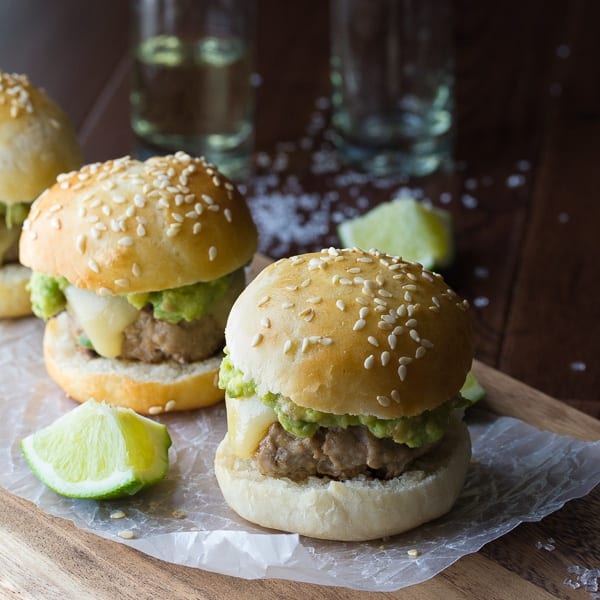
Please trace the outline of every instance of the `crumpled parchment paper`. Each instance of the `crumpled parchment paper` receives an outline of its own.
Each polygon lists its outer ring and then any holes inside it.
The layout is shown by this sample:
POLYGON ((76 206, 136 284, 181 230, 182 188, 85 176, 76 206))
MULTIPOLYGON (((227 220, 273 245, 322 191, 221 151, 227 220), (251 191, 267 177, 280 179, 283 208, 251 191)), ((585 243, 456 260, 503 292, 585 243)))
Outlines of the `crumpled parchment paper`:
POLYGON ((130 499, 98 502, 64 499, 42 486, 29 470, 18 447, 21 438, 46 425, 76 406, 47 376, 41 354, 43 324, 33 318, 0 324, 0 484, 11 492, 34 502, 45 512, 73 521, 77 527, 114 541, 127 544, 143 552, 169 562, 245 578, 280 578, 373 591, 391 591, 427 580, 463 556, 510 531, 523 521, 538 521, 572 499, 586 495, 600 482, 600 442, 588 443, 536 429, 520 421, 475 410, 469 418, 473 447, 473 460, 463 492, 449 515, 405 534, 387 539, 364 543, 326 542, 263 529, 241 520, 224 504, 212 468, 214 450, 226 431, 225 411, 222 405, 207 410, 156 417, 169 428, 173 442, 169 474, 163 482, 130 499), (130 530, 134 538, 125 540, 118 534, 130 530), (110 518, 117 510, 126 513, 122 519, 110 518), (414 548, 420 553, 415 559, 406 552, 414 548))

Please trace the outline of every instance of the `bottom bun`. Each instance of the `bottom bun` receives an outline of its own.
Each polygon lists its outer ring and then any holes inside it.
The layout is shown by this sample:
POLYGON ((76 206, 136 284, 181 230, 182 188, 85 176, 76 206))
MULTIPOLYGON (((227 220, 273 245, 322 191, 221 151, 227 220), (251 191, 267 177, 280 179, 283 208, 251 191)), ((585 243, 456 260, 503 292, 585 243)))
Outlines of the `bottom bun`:
POLYGON ((221 442, 216 452, 215 469, 218 482, 226 501, 232 509, 245 519, 266 527, 297 533, 316 538, 343 541, 361 541, 389 536, 409 530, 446 513, 452 508, 463 486, 471 455, 470 435, 465 424, 458 421, 451 426, 442 442, 435 451, 415 461, 410 470, 396 478, 384 481, 359 478, 342 481, 313 477, 301 482, 264 476, 259 472, 253 459, 238 459, 230 450, 227 435, 221 442))
POLYGON ((90 398, 116 405, 130 408, 139 413, 154 415, 166 412, 188 410, 212 405, 223 399, 224 392, 217 387, 218 374, 222 356, 218 354, 206 360, 183 365, 173 361, 156 364, 98 357, 90 358, 79 350, 69 332, 67 313, 63 313, 47 322, 44 338, 44 356, 47 371, 54 381, 65 390, 68 396, 79 402, 83 402, 90 398))
POLYGON ((17 263, 11 263, 5 265, 0 268, 0 318, 7 318, 27 316, 32 314, 30 298, 30 294, 27 288, 30 279, 31 271, 27 268, 17 263))

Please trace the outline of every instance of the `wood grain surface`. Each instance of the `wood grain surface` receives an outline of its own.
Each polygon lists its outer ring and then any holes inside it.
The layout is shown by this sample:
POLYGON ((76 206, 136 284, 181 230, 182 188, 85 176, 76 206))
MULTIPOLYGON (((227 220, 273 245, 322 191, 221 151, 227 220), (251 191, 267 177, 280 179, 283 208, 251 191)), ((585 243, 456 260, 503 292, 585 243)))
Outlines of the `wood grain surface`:
MULTIPOLYGON (((253 172, 242 184, 258 218, 262 251, 275 258, 339 243, 336 233, 337 220, 389 200, 402 185, 452 212, 457 248, 456 262, 443 275, 472 304, 479 374, 490 391, 488 403, 501 414, 513 414, 537 425, 586 439, 598 439, 596 418, 600 416, 599 278, 600 168, 600 70, 596 64, 600 55, 600 3, 595 0, 509 0, 499 3, 456 0, 456 167, 453 172, 387 185, 344 169, 322 169, 332 155, 329 133, 328 3, 323 0, 258 0, 256 141, 253 172), (313 202, 311 210, 301 209, 304 200, 313 202), (295 231, 286 225, 295 217, 295 231)), ((132 152, 132 135, 129 127, 130 27, 129 2, 121 0, 65 0, 49 3, 42 0, 1 0, 0 5, 0 70, 26 73, 64 107, 75 124, 88 161, 104 160, 132 152)), ((27 502, 0 491, 0 598, 230 598, 266 597, 360 598, 364 594, 285 582, 249 582, 158 562, 128 548, 81 532, 68 523, 43 514, 27 502)), ((399 598, 591 598, 591 592, 566 586, 569 567, 600 568, 600 490, 596 490, 585 499, 573 501, 539 523, 528 523, 462 560, 428 583, 390 595, 399 598)))

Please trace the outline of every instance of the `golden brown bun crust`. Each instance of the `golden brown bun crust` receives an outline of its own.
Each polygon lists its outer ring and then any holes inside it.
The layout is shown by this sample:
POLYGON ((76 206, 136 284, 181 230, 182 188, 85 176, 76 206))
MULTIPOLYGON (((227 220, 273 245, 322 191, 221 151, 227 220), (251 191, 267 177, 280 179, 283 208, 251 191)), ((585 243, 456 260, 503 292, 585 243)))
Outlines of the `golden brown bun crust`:
POLYGON ((78 168, 82 162, 82 156, 73 127, 64 112, 41 90, 35 88, 24 75, 10 75, 0 71, 0 202, 9 205, 21 202, 32 202, 42 191, 53 183, 59 173, 78 168))
POLYGON ((258 384, 258 393, 281 393, 298 405, 336 414, 359 414, 390 418, 414 415, 442 404, 459 391, 472 362, 473 348, 470 324, 466 306, 438 275, 425 270, 419 265, 375 252, 331 250, 281 260, 265 268, 242 293, 232 308, 226 327, 226 342, 233 364, 258 384))
POLYGON ((204 161, 181 152, 171 156, 157 157, 141 162, 127 157, 98 164, 86 165, 78 172, 66 175, 36 201, 24 226, 20 245, 21 261, 35 271, 64 278, 77 287, 107 294, 122 294, 168 289, 215 279, 236 270, 250 261, 257 247, 257 232, 244 199, 231 182, 204 161))
POLYGON ((463 486, 471 455, 470 438, 465 424, 457 421, 448 431, 441 445, 431 454, 419 460, 413 469, 396 478, 387 481, 360 479, 341 481, 312 477, 303 482, 295 482, 286 478, 272 478, 260 474, 253 459, 239 459, 230 451, 227 435, 216 450, 215 473, 226 501, 232 509, 245 519, 263 526, 318 538, 345 541, 360 541, 390 536, 406 531, 447 513, 455 503, 463 486))
POLYGON ((212 405, 223 399, 223 393, 216 385, 221 358, 220 354, 206 360, 182 366, 172 361, 156 365, 102 358, 87 359, 76 347, 68 331, 66 312, 47 322, 44 338, 44 357, 47 370, 52 379, 65 390, 68 396, 79 402, 84 402, 90 397, 116 405, 131 408, 141 414, 158 414, 165 412, 188 410, 212 405))
POLYGON ((30 296, 27 286, 30 276, 30 270, 16 263, 12 263, 0 266, 0 318, 9 318, 26 316, 31 314, 31 307, 30 296))

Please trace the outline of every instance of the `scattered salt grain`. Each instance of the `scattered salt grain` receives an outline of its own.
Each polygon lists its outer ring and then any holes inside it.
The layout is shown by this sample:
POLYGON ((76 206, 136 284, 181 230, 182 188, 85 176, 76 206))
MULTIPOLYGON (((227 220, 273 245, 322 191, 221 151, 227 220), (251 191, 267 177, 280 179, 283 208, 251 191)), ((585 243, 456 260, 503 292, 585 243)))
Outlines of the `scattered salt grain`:
POLYGON ((522 172, 527 172, 531 169, 531 165, 530 161, 526 160, 521 160, 517 162, 517 169, 522 172))
POLYGON ((488 306, 489 304, 489 298, 485 296, 478 296, 473 299, 473 305, 478 308, 483 308, 488 306))
POLYGON ((250 75, 250 82, 251 86, 256 88, 263 84, 263 77, 258 73, 255 72, 250 75))
POLYGON ((442 194, 441 192, 439 199, 442 204, 448 204, 451 202, 452 198, 452 194, 448 192, 443 192, 442 194))
POLYGON ((512 174, 507 178, 506 183, 509 188, 514 188, 522 186, 525 184, 526 180, 525 176, 521 174, 512 174))
POLYGON ((573 371, 578 372, 582 372, 586 371, 587 366, 585 362, 579 361, 574 361, 570 363, 570 369, 573 371))
POLYGON ((473 209, 477 207, 478 206, 478 202, 476 198, 469 194, 463 194, 461 197, 461 201, 464 207, 468 209, 473 209))
POLYGON ((564 212, 559 213, 558 218, 559 223, 564 224, 566 224, 570 219, 570 215, 566 212, 562 211, 564 212))
POLYGON ((556 55, 558 58, 565 59, 569 57, 571 52, 569 46, 565 44, 560 44, 556 49, 556 55))
POLYGON ((478 187, 478 183, 476 179, 472 178, 470 178, 465 180, 464 185, 465 183, 465 188, 469 190, 474 190, 478 187))
POLYGON ((486 267, 480 266, 478 266, 474 268, 474 273, 477 278, 482 279, 487 279, 489 276, 489 269, 486 267))

